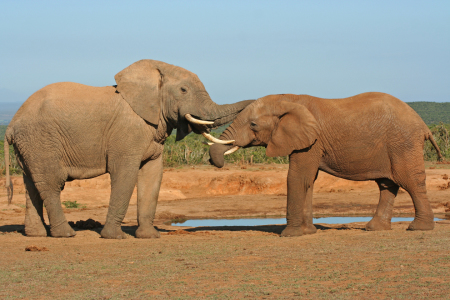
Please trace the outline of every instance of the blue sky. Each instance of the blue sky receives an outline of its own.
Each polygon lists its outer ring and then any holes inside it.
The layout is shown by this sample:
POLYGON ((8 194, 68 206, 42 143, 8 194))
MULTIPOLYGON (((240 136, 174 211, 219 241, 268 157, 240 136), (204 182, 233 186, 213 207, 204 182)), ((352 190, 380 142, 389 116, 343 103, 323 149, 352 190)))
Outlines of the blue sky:
POLYGON ((61 81, 72 81, 95 86, 113 85, 115 74, 135 61, 146 58, 159 60, 186 68, 199 76, 213 100, 220 104, 261 97, 269 94, 284 93, 307 94, 328 98, 345 97, 368 91, 386 92, 406 101, 428 101, 441 102, 450 101, 450 1, 44 1, 18 1, 0 0, 0 102, 22 102, 35 91, 48 84, 61 81))

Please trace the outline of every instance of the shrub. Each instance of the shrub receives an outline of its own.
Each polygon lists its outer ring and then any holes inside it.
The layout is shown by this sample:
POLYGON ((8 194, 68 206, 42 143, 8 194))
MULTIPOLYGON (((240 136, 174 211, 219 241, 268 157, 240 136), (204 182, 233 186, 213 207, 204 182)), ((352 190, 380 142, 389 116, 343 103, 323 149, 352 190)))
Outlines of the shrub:
MULTIPOLYGON (((22 174, 22 170, 18 164, 15 155, 13 147, 14 146, 10 146, 9 151, 9 156, 10 160, 9 167, 11 176, 12 175, 20 175, 22 174)), ((2 139, 0 142, 0 174, 5 176, 6 172, 5 162, 4 147, 4 142, 2 139)))
MULTIPOLYGON (((441 153, 445 159, 450 159, 450 136, 449 134, 450 124, 444 124, 441 121, 439 125, 435 125, 429 126, 434 138, 440 149, 441 153)), ((437 153, 432 145, 430 141, 427 141, 424 147, 424 159, 428 161, 437 161, 437 153)))

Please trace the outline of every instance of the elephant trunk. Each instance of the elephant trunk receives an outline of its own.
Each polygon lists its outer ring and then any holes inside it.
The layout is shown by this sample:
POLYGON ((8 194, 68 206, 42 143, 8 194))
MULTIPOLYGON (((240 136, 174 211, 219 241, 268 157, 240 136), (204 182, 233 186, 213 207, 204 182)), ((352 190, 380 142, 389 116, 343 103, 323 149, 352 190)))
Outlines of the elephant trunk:
POLYGON ((224 160, 225 152, 231 149, 233 147, 229 145, 218 144, 214 144, 212 145, 211 145, 209 150, 210 158, 209 162, 213 165, 221 169, 224 165, 224 160))
POLYGON ((245 100, 233 104, 229 104, 219 105, 211 101, 207 109, 208 113, 206 115, 208 120, 213 120, 214 122, 211 128, 216 128, 229 123, 235 119, 239 112, 240 112, 255 100, 245 100))
MULTIPOLYGON (((224 156, 237 150, 238 148, 234 142, 232 145, 215 144, 211 145, 209 150, 210 158, 209 162, 213 165, 219 168, 223 167, 225 162, 224 160, 224 156)), ((235 128, 239 122, 238 117, 231 125, 227 127, 221 135, 219 139, 222 140, 234 140, 236 131, 235 128)))
POLYGON ((206 95, 202 95, 203 100, 200 105, 193 107, 183 107, 180 112, 180 116, 178 119, 177 141, 182 139, 192 130, 197 133, 207 132, 212 129, 214 129, 229 123, 234 120, 239 113, 255 100, 248 100, 242 101, 232 104, 219 105, 212 101, 207 92, 206 95), (191 116, 200 120, 207 120, 213 123, 205 125, 194 124, 193 122, 189 122, 185 116, 189 114, 191 116))

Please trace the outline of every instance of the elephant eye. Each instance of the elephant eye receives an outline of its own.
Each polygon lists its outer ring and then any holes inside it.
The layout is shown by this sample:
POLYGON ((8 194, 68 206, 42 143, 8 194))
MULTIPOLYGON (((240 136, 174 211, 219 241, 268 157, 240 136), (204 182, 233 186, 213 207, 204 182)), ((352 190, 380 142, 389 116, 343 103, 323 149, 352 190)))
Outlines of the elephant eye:
POLYGON ((187 93, 187 89, 185 87, 181 87, 180 89, 182 93, 187 93))
POLYGON ((252 130, 256 130, 257 129, 257 125, 253 120, 250 124, 250 127, 252 130))

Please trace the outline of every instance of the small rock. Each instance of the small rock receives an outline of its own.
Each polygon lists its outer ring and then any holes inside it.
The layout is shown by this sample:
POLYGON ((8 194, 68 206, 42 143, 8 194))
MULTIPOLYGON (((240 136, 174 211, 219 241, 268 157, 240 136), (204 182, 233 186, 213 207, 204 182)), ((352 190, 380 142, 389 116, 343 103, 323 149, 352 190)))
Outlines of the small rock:
POLYGON ((25 251, 50 251, 45 247, 40 247, 33 245, 29 245, 31 246, 27 246, 25 249, 25 251))

